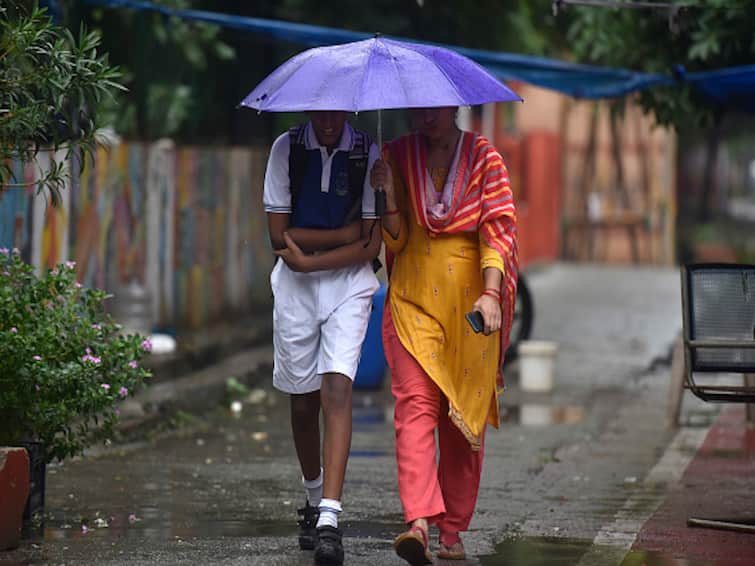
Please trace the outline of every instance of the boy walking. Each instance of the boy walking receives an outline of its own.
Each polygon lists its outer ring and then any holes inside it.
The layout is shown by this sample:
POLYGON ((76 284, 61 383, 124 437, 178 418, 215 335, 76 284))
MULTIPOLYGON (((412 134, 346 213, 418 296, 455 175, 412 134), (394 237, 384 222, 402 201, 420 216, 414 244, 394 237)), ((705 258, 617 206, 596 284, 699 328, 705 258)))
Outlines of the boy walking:
POLYGON ((301 514, 299 541, 301 549, 315 549, 315 564, 341 566, 344 555, 338 517, 342 510, 341 499, 352 428, 352 387, 371 311, 372 297, 379 285, 370 264, 380 251, 380 230, 375 212, 373 192, 365 175, 379 155, 376 147, 366 135, 351 128, 344 111, 310 111, 308 122, 279 136, 272 146, 264 182, 264 203, 272 247, 279 258, 270 276, 274 299, 274 387, 290 395, 292 431, 307 500, 301 514), (319 417, 322 409, 324 430, 321 462, 319 417))

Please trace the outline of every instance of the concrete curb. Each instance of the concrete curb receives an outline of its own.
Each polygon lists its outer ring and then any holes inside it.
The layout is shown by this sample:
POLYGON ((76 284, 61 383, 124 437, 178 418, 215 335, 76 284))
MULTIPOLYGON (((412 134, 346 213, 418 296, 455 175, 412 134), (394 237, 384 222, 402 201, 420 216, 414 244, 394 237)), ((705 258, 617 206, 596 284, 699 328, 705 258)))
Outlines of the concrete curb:
POLYGON ((164 355, 150 355, 143 364, 154 373, 148 386, 119 405, 120 419, 117 431, 130 439, 143 435, 182 412, 198 414, 219 406, 227 396, 227 380, 232 377, 242 384, 251 387, 270 376, 273 364, 272 317, 266 314, 246 318, 235 323, 225 323, 213 326, 204 331, 179 337, 179 349, 176 353, 164 355))

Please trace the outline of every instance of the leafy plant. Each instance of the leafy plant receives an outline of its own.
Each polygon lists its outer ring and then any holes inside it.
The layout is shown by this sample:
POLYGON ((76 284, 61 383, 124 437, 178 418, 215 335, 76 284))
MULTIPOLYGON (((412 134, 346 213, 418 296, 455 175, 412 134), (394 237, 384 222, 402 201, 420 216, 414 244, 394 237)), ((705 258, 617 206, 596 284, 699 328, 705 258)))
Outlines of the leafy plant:
MULTIPOLYGON (((622 67, 634 70, 670 75, 680 71, 680 64, 688 72, 751 64, 755 55, 755 40, 750 15, 755 7, 755 0, 685 0, 672 2, 668 10, 636 10, 623 7, 618 2, 615 9, 588 7, 574 9, 568 36, 575 56, 582 62, 622 67)), ((724 108, 718 108, 697 97, 685 83, 681 82, 668 87, 645 89, 638 96, 640 104, 647 112, 652 113, 659 124, 675 127, 678 131, 697 126, 707 127, 719 121, 724 108)))
POLYGON ((97 142, 96 113, 105 97, 114 90, 124 89, 116 81, 120 75, 118 69, 109 65, 107 55, 99 54, 100 34, 81 29, 77 40, 67 29, 54 25, 44 11, 36 6, 27 11, 17 4, 12 8, 0 7, 0 191, 8 187, 29 185, 22 179, 16 179, 12 167, 12 161, 37 162, 40 170, 35 183, 38 192, 48 188, 54 206, 60 202, 60 192, 67 176, 66 163, 80 150, 91 157, 97 142), (38 161, 40 150, 49 154, 49 165, 43 168, 38 161), (65 157, 56 156, 57 150, 64 150, 65 157))
POLYGON ((0 248, 0 413, 3 417, 0 429, 0 445, 15 445, 23 441, 40 441, 45 445, 47 461, 60 460, 80 453, 91 443, 112 438, 118 418, 117 402, 132 394, 151 374, 138 364, 144 353, 152 348, 149 341, 138 335, 121 335, 118 325, 104 312, 105 291, 85 288, 76 281, 73 261, 62 264, 38 277, 33 267, 22 260, 17 251, 0 248))
MULTIPOLYGON (((109 101, 106 110, 118 132, 130 139, 153 140, 162 137, 177 137, 183 140, 205 120, 216 136, 218 124, 224 121, 212 119, 218 105, 217 82, 225 79, 223 64, 236 58, 236 51, 221 39, 223 29, 218 26, 145 11, 89 7, 79 14, 92 26, 102 30, 104 43, 110 56, 125 72, 123 79, 129 88, 127 92, 109 101)), ((188 10, 201 8, 199 0, 161 0, 154 5, 169 9, 188 10)), ((231 112, 239 100, 227 104, 231 112)))

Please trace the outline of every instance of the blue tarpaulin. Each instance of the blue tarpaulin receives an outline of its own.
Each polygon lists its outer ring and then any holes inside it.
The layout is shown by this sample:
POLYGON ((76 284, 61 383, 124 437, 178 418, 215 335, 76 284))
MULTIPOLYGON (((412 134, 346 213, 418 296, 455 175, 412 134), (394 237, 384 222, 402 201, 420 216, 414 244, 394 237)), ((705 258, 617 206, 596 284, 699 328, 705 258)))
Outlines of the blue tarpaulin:
MULTIPOLYGON (((636 72, 629 70, 577 64, 539 57, 442 45, 474 60, 503 81, 519 81, 580 98, 594 99, 620 97, 632 92, 656 86, 687 82, 702 96, 712 104, 728 109, 755 113, 755 65, 692 73, 678 72, 672 77, 671 69, 668 75, 636 72)), ((275 39, 312 47, 357 41, 370 38, 375 34, 296 23, 231 15, 204 11, 175 9, 141 0, 83 0, 87 4, 101 6, 155 12, 167 17, 173 17, 254 32, 275 39)), ((386 36, 400 41, 406 38, 386 36)))
POLYGON ((696 92, 707 99, 711 103, 724 109, 745 112, 755 112, 755 65, 750 65, 685 74, 681 73, 682 80, 690 83, 696 92))

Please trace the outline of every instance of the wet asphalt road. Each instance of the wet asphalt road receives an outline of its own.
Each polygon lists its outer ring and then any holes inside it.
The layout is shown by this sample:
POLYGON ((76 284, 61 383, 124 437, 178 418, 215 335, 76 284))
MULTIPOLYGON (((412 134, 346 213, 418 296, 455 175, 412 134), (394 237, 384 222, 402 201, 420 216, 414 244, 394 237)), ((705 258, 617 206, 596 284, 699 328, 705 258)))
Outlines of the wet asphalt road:
MULTIPOLYGON (((485 465, 476 517, 464 539, 469 555, 468 565, 622 564, 633 525, 647 517, 661 500, 664 487, 645 480, 675 433, 664 427, 669 371, 662 361, 680 327, 678 277, 676 269, 642 269, 555 265, 529 275, 537 313, 533 338, 556 340, 559 345, 556 389, 550 394, 524 393, 517 387, 515 367, 510 370, 508 391, 501 400, 505 422, 487 435, 485 465)), ((117 446, 48 470, 46 529, 14 552, 0 554, 0 564, 240 564, 287 565, 312 564, 312 553, 299 551, 296 542, 296 507, 304 502, 290 436, 286 399, 261 382, 238 415, 222 406, 174 431, 135 444, 117 446)), ((390 396, 385 390, 355 394, 354 435, 341 520, 346 536, 347 565, 401 565, 390 543, 403 526, 397 493, 390 396)))

